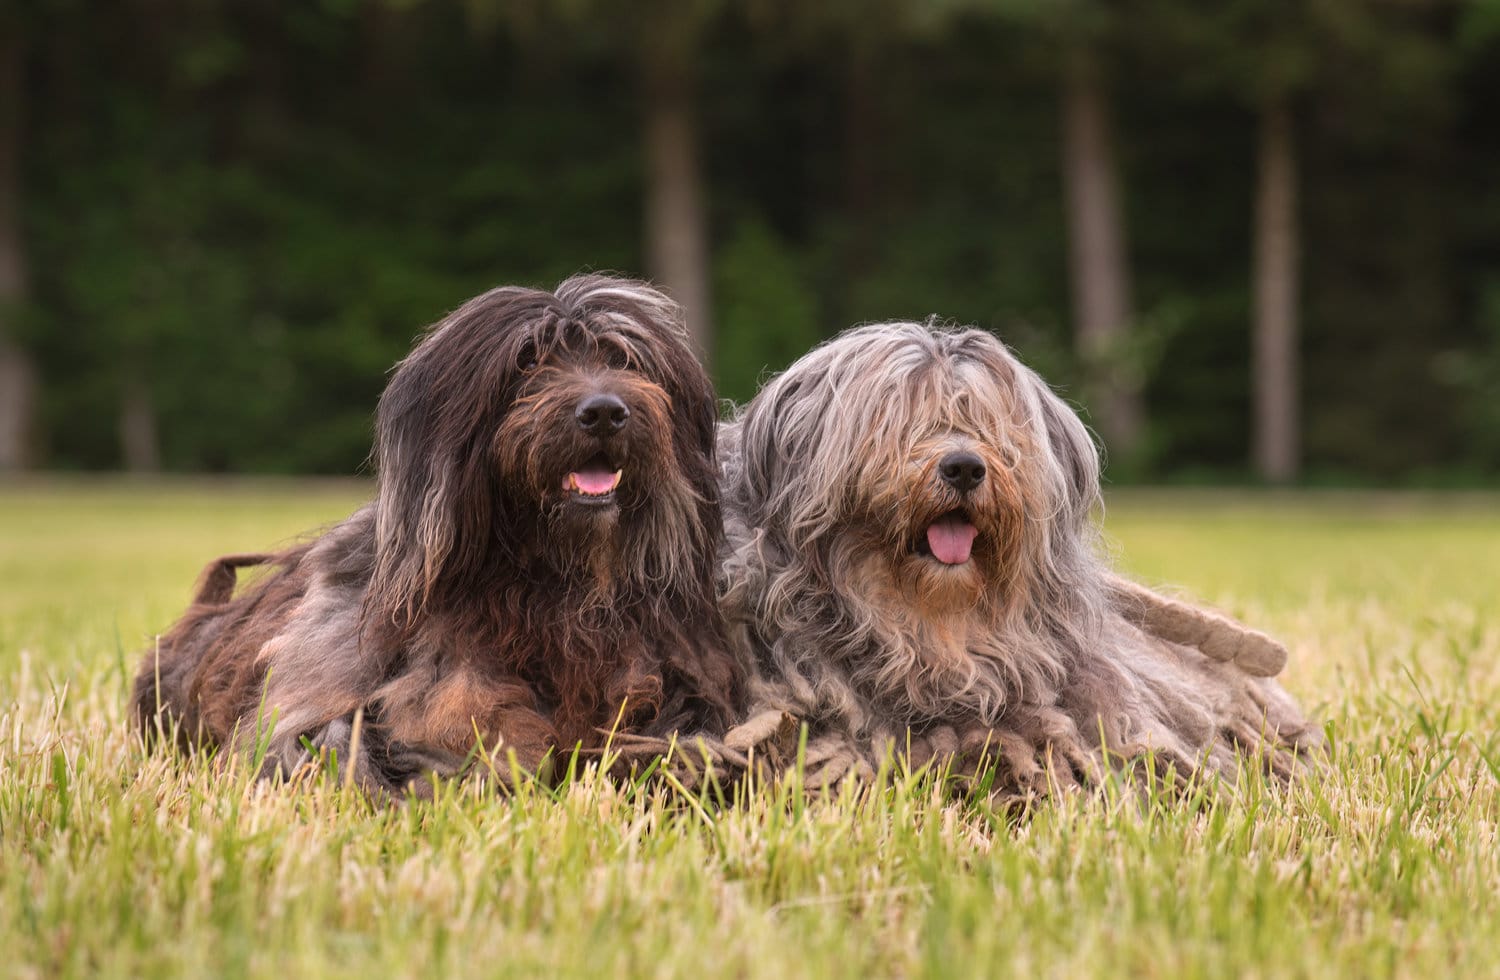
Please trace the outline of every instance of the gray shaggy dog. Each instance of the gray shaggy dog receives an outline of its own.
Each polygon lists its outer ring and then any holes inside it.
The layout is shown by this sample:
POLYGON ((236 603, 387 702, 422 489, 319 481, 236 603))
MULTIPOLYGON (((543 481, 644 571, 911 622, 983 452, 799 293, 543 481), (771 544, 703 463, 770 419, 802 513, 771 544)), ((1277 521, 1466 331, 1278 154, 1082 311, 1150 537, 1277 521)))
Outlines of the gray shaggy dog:
POLYGON ((890 322, 853 329, 811 352, 765 386, 720 437, 728 548, 720 589, 731 643, 750 677, 750 710, 721 744, 730 759, 790 764, 800 724, 808 726, 807 773, 821 783, 873 770, 891 750, 911 761, 995 762, 1001 788, 1024 795, 1097 782, 1107 768, 1132 768, 1177 782, 1214 772, 1232 778, 1246 760, 1288 777, 1322 739, 1273 677, 1285 663, 1285 651, 1271 638, 1116 577, 1106 566, 1091 512, 1100 502, 1100 457, 1082 422, 1042 380, 987 331, 890 322))

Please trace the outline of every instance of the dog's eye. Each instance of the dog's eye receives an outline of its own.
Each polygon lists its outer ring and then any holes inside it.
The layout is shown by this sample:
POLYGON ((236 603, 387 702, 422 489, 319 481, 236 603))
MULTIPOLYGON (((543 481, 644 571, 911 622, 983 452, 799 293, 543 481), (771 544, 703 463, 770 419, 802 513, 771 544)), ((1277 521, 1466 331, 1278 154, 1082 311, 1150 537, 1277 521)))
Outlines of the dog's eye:
POLYGON ((529 371, 537 366, 537 350, 535 345, 528 342, 521 347, 517 354, 516 361, 517 367, 523 371, 529 371))
POLYGON ((632 366, 630 354, 624 347, 615 345, 607 345, 604 349, 604 359, 609 368, 617 370, 629 370, 632 366))

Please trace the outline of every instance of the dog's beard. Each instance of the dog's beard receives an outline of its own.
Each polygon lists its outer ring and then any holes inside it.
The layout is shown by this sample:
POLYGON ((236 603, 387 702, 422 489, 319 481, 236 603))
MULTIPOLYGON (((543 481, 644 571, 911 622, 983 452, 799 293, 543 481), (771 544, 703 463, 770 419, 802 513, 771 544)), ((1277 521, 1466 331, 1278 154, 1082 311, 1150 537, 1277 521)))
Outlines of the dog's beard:
POLYGON ((672 517, 692 512, 685 502, 693 496, 672 453, 664 416, 653 404, 633 404, 632 426, 617 436, 601 440, 578 431, 570 415, 564 418, 533 411, 507 420, 497 460, 498 476, 519 542, 518 557, 540 571, 560 576, 566 584, 606 601, 622 582, 644 577, 641 570, 664 564, 656 553, 668 540, 672 517))
POLYGON ((993 562, 992 548, 994 536, 988 532, 988 523, 969 500, 963 500, 954 494, 929 489, 899 524, 895 542, 895 573, 909 602, 922 614, 945 615, 972 609, 983 601, 993 562))
POLYGON ((933 477, 929 455, 906 466, 909 476, 888 499, 872 501, 866 510, 870 516, 859 522, 867 528, 866 538, 884 557, 893 591, 920 618, 958 614, 984 607, 1002 607, 1008 603, 1018 559, 1021 503, 1017 498, 1014 481, 996 464, 989 465, 992 476, 985 485, 965 493, 956 492, 933 477))
POLYGON ((631 529, 648 521, 655 505, 650 489, 639 485, 644 481, 634 464, 622 454, 590 453, 586 445, 570 452, 554 447, 537 451, 546 457, 577 460, 546 468, 538 485, 527 486, 516 512, 532 516, 521 518, 529 557, 586 589, 608 595, 622 567, 622 552, 630 547, 631 529))
POLYGON ((540 494, 539 505, 545 517, 548 534, 566 553, 560 557, 578 558, 591 567, 614 561, 622 521, 622 508, 628 506, 633 517, 650 506, 649 495, 642 496, 638 468, 630 465, 629 454, 616 447, 604 446, 590 454, 585 443, 571 455, 584 458, 566 467, 554 493, 540 494))

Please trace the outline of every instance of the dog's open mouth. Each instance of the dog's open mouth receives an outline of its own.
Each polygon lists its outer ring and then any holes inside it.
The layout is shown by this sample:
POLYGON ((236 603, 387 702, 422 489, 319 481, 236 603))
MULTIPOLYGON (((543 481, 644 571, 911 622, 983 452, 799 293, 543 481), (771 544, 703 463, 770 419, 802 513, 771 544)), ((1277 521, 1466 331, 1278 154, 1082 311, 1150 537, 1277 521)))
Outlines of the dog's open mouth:
POLYGON ((927 527, 923 536, 918 539, 915 545, 917 553, 931 558, 945 565, 964 565, 970 560, 974 542, 978 531, 962 510, 953 510, 941 516, 927 527))
POLYGON ((577 469, 569 473, 565 479, 565 488, 573 501, 591 505, 613 504, 622 476, 622 470, 617 468, 601 453, 591 458, 577 469))

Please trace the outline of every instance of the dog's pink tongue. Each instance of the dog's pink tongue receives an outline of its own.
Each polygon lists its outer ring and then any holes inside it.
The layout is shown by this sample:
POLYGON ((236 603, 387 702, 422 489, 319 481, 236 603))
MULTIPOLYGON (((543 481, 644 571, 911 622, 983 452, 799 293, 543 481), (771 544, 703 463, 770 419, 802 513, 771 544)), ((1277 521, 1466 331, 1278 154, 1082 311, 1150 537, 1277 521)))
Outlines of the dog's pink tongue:
POLYGON ((573 472, 572 478, 577 489, 585 494, 602 495, 614 490, 619 480, 619 472, 592 468, 573 472))
POLYGON ((929 526, 927 533, 927 542, 934 557, 941 562, 952 565, 963 564, 969 560, 973 542, 978 531, 973 525, 959 517, 945 517, 929 526))

